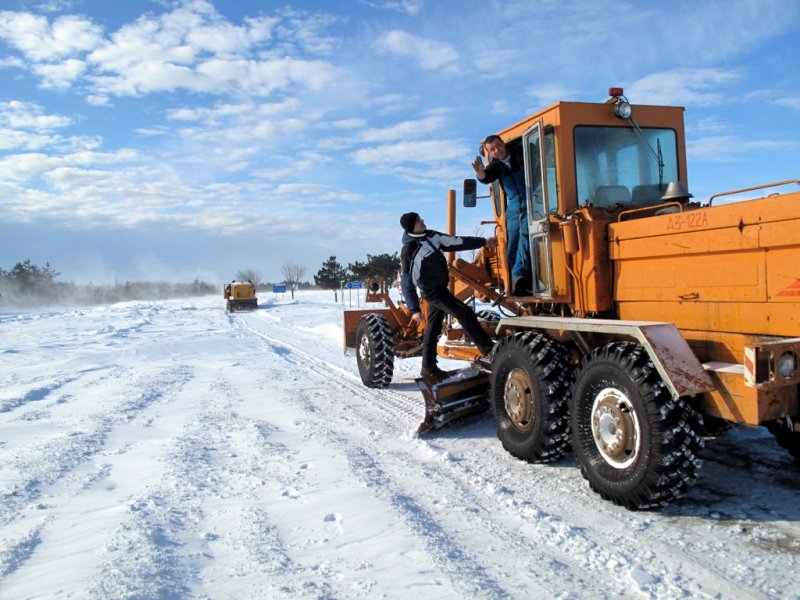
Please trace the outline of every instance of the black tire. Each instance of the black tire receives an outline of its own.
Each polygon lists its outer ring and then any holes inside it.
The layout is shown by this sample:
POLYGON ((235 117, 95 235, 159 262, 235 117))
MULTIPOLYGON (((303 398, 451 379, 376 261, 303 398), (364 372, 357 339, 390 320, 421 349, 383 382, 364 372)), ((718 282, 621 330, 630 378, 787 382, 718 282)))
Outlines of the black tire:
POLYGON ((592 489, 606 499, 630 509, 648 509, 664 505, 685 493, 697 478, 701 462, 697 454, 703 446, 702 417, 682 400, 672 397, 644 348, 632 342, 617 342, 596 349, 584 362, 577 375, 573 389, 571 410, 573 447, 583 475, 592 489))
POLYGON ((394 363, 394 347, 391 329, 385 316, 377 313, 371 313, 363 316, 360 320, 356 335, 356 351, 359 374, 364 385, 373 388, 380 388, 388 386, 392 380, 394 363))
POLYGON ((786 425, 783 420, 767 422, 766 426, 770 433, 775 437, 778 444, 789 452, 794 457, 796 461, 800 462, 800 432, 790 430, 786 425))
POLYGON ((543 463, 555 461, 568 453, 570 448, 568 399, 572 377, 572 369, 567 361, 565 349, 550 337, 534 332, 525 332, 502 339, 495 348, 492 366, 490 401, 498 437, 507 451, 515 457, 531 462, 543 463))

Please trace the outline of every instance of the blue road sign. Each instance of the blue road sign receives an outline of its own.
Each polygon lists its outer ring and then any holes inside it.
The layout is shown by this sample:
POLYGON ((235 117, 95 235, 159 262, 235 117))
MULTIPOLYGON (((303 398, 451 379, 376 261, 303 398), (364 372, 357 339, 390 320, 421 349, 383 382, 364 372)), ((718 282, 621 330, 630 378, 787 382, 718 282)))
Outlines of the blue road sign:
POLYGON ((346 287, 349 289, 361 289, 363 284, 359 281, 349 281, 351 282, 347 282, 346 287))
POLYGON ((285 293, 286 291, 286 285, 284 284, 273 284, 272 289, 273 293, 285 293))

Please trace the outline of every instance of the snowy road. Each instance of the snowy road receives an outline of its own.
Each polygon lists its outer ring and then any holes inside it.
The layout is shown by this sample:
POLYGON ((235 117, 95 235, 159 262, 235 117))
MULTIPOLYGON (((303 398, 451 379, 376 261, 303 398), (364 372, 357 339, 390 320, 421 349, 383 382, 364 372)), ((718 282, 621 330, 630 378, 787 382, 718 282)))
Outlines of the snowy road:
POLYGON ((528 465, 503 452, 487 413, 420 438, 414 433, 424 411, 413 379, 419 360, 398 361, 392 386, 382 391, 362 387, 353 357, 341 355, 341 310, 329 292, 301 292, 295 303, 281 297, 264 298, 258 311, 228 315, 217 298, 0 314, 0 598, 676 598, 800 598, 800 469, 763 428, 741 428, 707 440, 700 479, 686 497, 659 512, 630 512, 602 500, 590 491, 572 458, 550 465, 528 465))

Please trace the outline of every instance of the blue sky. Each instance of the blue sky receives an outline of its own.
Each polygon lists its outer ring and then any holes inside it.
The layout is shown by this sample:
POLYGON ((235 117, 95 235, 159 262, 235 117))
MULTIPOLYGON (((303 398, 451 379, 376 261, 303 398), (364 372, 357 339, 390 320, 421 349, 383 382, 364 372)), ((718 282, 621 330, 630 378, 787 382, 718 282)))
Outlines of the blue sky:
MULTIPOLYGON (((226 282, 241 268, 254 268, 271 281, 281 280, 281 266, 289 261, 305 266, 308 281, 331 254, 343 264, 400 248, 399 215, 411 209, 424 214, 429 227, 443 229, 446 189, 460 189, 480 138, 558 100, 603 101, 610 86, 622 86, 631 103, 685 105, 691 191, 700 201, 718 192, 800 177, 800 2, 793 0, 629 2, 624 0, 392 0, 308 1, 0 0, 0 268, 26 259, 52 265, 66 281, 104 283, 157 279, 226 282)), ((459 220, 459 233, 474 234, 486 214, 474 210, 459 220)))

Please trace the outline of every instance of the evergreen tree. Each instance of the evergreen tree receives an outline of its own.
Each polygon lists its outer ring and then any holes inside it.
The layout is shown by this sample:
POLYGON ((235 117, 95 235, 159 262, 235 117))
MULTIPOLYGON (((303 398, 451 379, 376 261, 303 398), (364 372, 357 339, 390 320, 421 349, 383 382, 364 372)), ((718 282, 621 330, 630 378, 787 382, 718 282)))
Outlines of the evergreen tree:
POLYGON ((335 301, 338 302, 338 291, 347 275, 345 268, 337 261, 335 256, 331 256, 323 265, 314 278, 315 283, 319 288, 333 290, 335 295, 335 301))
POLYGON ((374 256, 367 254, 367 262, 369 266, 370 276, 383 277, 389 287, 395 282, 397 273, 400 269, 400 259, 398 253, 390 254, 386 253, 374 256))
POLYGON ((363 262, 355 261, 355 262, 348 264, 347 271, 350 278, 356 281, 365 281, 371 274, 370 268, 368 264, 363 262))
POLYGON ((359 281, 365 281, 372 277, 382 277, 386 282, 388 287, 392 286, 396 279, 396 275, 400 268, 400 259, 398 253, 390 254, 385 253, 378 255, 367 255, 367 262, 362 262, 356 261, 348 265, 348 271, 352 279, 359 281))

